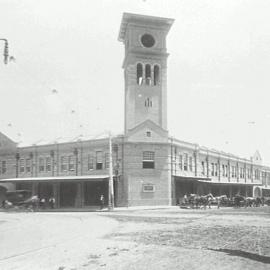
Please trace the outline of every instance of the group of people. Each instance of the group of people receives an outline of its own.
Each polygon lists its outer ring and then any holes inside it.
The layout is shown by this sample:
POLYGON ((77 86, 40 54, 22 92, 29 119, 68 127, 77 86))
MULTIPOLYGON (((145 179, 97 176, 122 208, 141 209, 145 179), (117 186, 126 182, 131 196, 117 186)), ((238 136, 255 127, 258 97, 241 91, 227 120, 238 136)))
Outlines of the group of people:
POLYGON ((55 203, 56 201, 54 197, 50 197, 49 199, 43 198, 40 199, 37 195, 35 195, 30 198, 24 201, 19 202, 15 203, 10 202, 9 200, 5 199, 2 201, 1 206, 4 209, 6 209, 14 207, 23 207, 30 208, 34 210, 41 209, 46 209, 48 206, 50 209, 54 209, 55 207, 55 203))
POLYGON ((44 209, 46 209, 48 205, 50 209, 54 209, 55 207, 55 199, 54 197, 50 197, 49 199, 44 198, 40 198, 37 196, 32 196, 31 200, 33 208, 35 209, 39 208, 44 209))

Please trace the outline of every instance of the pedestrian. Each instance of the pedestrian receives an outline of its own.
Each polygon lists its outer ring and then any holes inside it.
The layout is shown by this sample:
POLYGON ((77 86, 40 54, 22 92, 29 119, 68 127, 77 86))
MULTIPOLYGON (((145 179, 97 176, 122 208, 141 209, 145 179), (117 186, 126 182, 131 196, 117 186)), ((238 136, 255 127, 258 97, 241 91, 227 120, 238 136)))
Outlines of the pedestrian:
POLYGON ((102 210, 104 207, 105 199, 103 194, 101 194, 100 199, 100 209, 102 210))
POLYGON ((219 210, 221 202, 221 197, 217 197, 217 207, 219 210))
POLYGON ((54 209, 55 207, 55 198, 53 197, 52 196, 49 200, 49 204, 51 209, 54 209))
POLYGON ((188 198, 186 193, 184 196, 184 204, 186 205, 188 201, 188 198))
POLYGON ((33 195, 35 196, 32 196, 31 201, 31 203, 33 210, 38 210, 40 202, 39 197, 37 195, 33 195))
POLYGON ((43 209, 45 209, 46 199, 44 198, 43 197, 40 201, 40 207, 43 209))

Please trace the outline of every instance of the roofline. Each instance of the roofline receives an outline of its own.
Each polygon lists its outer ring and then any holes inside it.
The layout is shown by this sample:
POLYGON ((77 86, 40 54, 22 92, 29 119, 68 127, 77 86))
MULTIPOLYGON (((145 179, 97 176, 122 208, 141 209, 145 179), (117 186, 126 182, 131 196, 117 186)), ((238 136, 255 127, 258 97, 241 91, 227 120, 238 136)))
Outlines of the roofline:
POLYGON ((167 33, 170 29, 174 21, 174 19, 170 18, 160 17, 147 15, 130 13, 123 13, 118 38, 119 41, 123 42, 125 38, 126 29, 129 22, 137 23, 142 23, 153 24, 154 27, 156 25, 159 24, 167 27, 164 28, 167 30, 167 33))
POLYGON ((266 165, 254 164, 254 162, 250 159, 243 157, 241 157, 231 153, 224 152, 221 150, 213 149, 202 146, 197 143, 193 143, 180 140, 172 136, 170 136, 169 139, 171 142, 171 143, 175 145, 184 144, 184 147, 189 148, 187 149, 197 150, 201 153, 205 152, 207 154, 211 155, 215 155, 228 158, 232 160, 237 160, 240 162, 244 162, 256 165, 263 167, 269 167, 266 165))
POLYGON ((17 145, 17 142, 16 142, 2 132, 0 132, 1 135, 11 142, 15 145, 17 145))
MULTIPOLYGON (((88 139, 82 140, 84 139, 66 141, 62 142, 56 142, 58 141, 47 143, 42 144, 42 141, 40 144, 24 145, 20 146, 19 144, 17 147, 17 149, 22 149, 39 147, 43 147, 59 145, 70 144, 77 144, 91 142, 98 142, 107 141, 109 140, 109 136, 107 137, 100 138, 94 139, 88 139)), ((115 140, 124 136, 125 135, 120 134, 112 137, 112 140, 115 140)))

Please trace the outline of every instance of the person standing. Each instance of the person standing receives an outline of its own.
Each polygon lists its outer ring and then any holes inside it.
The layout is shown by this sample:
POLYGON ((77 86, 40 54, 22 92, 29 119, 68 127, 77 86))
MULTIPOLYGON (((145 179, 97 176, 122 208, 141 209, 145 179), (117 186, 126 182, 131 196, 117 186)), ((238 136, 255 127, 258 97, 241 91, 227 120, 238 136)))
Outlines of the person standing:
POLYGON ((100 200, 100 209, 102 210, 104 208, 105 200, 103 193, 102 195, 101 193, 100 200))
POLYGON ((40 207, 43 209, 45 209, 46 203, 46 199, 44 198, 43 197, 40 201, 40 207))
POLYGON ((53 197, 52 196, 49 200, 49 204, 51 209, 54 209, 55 207, 55 198, 53 197))
POLYGON ((185 206, 188 202, 188 198, 186 193, 184 196, 184 204, 185 206))

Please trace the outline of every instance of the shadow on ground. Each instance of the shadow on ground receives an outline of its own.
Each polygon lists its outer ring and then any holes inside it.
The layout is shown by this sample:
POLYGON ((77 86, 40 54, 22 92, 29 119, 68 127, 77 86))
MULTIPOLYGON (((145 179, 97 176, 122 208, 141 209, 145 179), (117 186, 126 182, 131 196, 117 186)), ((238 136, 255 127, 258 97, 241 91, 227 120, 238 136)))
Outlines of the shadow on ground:
POLYGON ((224 249, 214 249, 208 248, 208 250, 220 252, 227 253, 227 255, 232 256, 234 256, 246 258, 259 262, 267 264, 270 264, 270 257, 268 256, 264 256, 257 254, 244 251, 240 250, 224 249))

